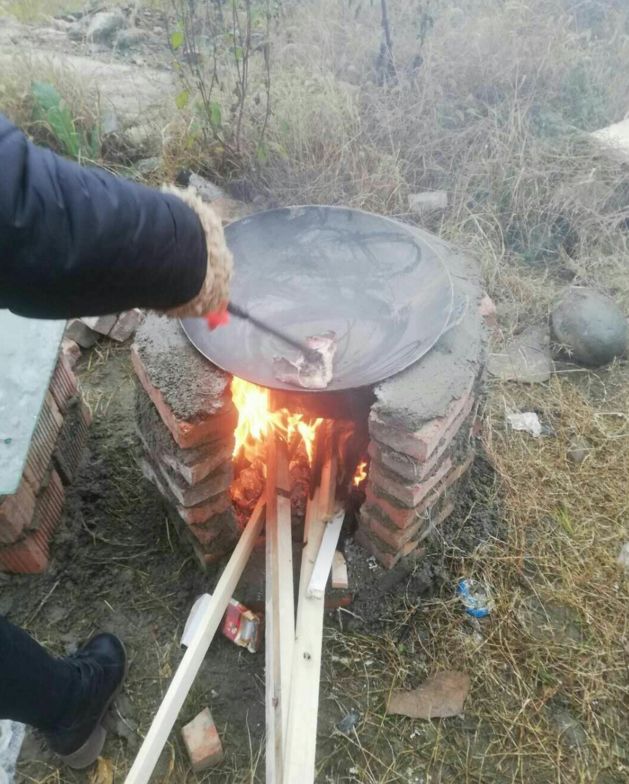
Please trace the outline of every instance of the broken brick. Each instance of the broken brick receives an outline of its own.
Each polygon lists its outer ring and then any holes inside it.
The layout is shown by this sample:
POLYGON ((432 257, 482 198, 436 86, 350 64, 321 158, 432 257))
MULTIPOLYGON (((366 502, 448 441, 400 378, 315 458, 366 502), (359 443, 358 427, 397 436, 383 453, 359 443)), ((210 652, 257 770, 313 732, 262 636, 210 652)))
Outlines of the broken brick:
POLYGON ((117 342, 123 342, 127 340, 134 334, 142 319, 143 315, 141 310, 137 309, 132 309, 119 315, 115 323, 108 334, 109 338, 117 342))
POLYGON ((182 728, 182 736, 190 761, 193 771, 200 772, 221 763, 224 757, 220 738, 209 709, 205 708, 190 722, 182 728))

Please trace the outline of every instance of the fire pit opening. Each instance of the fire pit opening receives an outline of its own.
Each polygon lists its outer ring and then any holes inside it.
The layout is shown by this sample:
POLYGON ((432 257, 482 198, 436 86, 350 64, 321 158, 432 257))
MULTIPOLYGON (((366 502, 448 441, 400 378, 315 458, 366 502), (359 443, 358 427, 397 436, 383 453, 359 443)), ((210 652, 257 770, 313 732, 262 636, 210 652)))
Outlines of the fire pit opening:
POLYGON ((474 457, 485 360, 485 332, 481 310, 482 293, 475 264, 444 246, 448 253, 448 267, 458 295, 468 305, 457 322, 424 357, 403 372, 370 388, 319 392, 270 390, 227 375, 194 349, 176 320, 149 314, 137 332, 132 357, 137 380, 136 419, 141 448, 139 459, 144 474, 158 489, 179 532, 192 545, 201 564, 211 564, 231 551, 264 488, 268 466, 269 440, 287 445, 289 479, 285 491, 290 498, 292 526, 302 526, 308 497, 320 479, 322 454, 335 453, 338 464, 336 495, 348 511, 343 531, 388 569, 407 555, 421 553, 424 540, 450 515, 458 502, 465 503, 465 477, 474 457))
MULTIPOLYGON (((307 501, 316 485, 321 469, 321 445, 326 441, 333 440, 339 466, 338 493, 345 500, 348 511, 357 511, 365 497, 368 461, 368 442, 367 411, 363 405, 362 417, 342 418, 321 415, 338 413, 339 405, 333 400, 327 407, 318 400, 307 401, 307 396, 298 396, 297 404, 290 408, 290 394, 282 395, 234 377, 231 382, 232 399, 238 413, 233 456, 234 479, 230 491, 237 522, 240 528, 244 527, 265 487, 267 472, 267 447, 269 434, 273 434, 286 444, 289 466, 292 521, 294 527, 303 526, 307 501)), ((357 400, 371 398, 373 394, 360 391, 357 400)), ((359 412, 360 406, 356 405, 354 411, 359 412)), ((345 417, 352 412, 344 410, 345 417)))

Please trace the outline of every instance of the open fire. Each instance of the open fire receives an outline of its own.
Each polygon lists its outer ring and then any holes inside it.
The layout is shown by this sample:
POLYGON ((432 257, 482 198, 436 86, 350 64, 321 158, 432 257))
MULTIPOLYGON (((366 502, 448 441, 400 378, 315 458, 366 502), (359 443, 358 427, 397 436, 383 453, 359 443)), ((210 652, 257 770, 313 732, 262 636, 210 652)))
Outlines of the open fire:
POLYGON ((230 492, 238 516, 243 525, 263 491, 266 478, 266 442, 271 434, 279 435, 288 447, 289 468, 292 483, 291 502, 296 519, 303 517, 312 479, 321 469, 316 465, 317 437, 328 438, 334 429, 337 455, 339 460, 339 478, 345 477, 344 485, 348 489, 361 490, 367 478, 367 462, 361 458, 366 452, 366 447, 357 446, 354 437, 356 426, 352 422, 342 421, 334 422, 284 408, 273 410, 272 394, 269 390, 238 378, 233 378, 231 384, 232 398, 238 414, 233 455, 235 478, 230 492))
POLYGON ((273 429, 282 436, 290 447, 297 439, 302 441, 309 463, 312 462, 314 443, 317 430, 324 420, 320 418, 307 418, 300 414, 290 412, 286 409, 272 411, 270 405, 270 395, 269 390, 235 377, 232 381, 232 398, 239 415, 235 436, 234 458, 244 455, 251 463, 257 455, 263 442, 273 429))

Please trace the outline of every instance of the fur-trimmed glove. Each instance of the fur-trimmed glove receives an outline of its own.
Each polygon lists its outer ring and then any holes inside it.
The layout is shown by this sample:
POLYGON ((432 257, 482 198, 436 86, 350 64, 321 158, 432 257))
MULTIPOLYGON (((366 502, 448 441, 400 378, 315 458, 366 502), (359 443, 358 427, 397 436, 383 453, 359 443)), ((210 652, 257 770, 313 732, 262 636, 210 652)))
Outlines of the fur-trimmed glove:
POLYGON ((201 316, 215 312, 223 312, 229 300, 229 291, 233 268, 232 255, 226 245, 221 219, 209 204, 204 203, 192 188, 182 189, 172 186, 163 186, 162 191, 176 196, 186 203, 197 214, 205 235, 207 254, 207 270, 204 282, 198 294, 189 302, 167 311, 166 315, 179 318, 201 316))

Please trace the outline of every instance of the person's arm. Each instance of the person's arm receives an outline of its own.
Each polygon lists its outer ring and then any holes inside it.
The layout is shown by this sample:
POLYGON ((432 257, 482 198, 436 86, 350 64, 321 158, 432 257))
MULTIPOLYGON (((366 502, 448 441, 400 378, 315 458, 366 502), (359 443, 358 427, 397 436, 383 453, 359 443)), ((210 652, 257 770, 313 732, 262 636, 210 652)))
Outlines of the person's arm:
POLYGON ((43 318, 66 318, 119 312, 136 306, 172 312, 176 315, 199 315, 214 310, 227 300, 232 259, 225 245, 221 222, 214 212, 189 192, 161 192, 114 176, 100 169, 79 166, 29 142, 25 135, 0 115, 0 308, 7 308, 20 315, 43 318))

